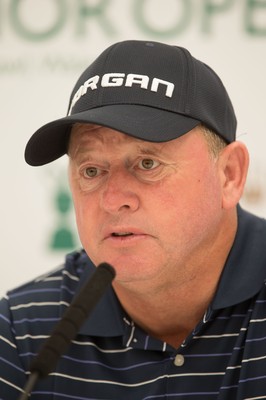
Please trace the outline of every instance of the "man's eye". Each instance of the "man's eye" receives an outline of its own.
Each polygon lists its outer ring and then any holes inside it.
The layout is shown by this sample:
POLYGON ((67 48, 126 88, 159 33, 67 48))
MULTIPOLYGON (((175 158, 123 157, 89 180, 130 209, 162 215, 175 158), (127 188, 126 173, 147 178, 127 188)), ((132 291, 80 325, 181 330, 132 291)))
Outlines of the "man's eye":
POLYGON ((150 170, 158 166, 159 164, 159 162, 155 160, 151 159, 142 159, 139 163, 139 168, 146 170, 150 170))
POLYGON ((84 171, 84 173, 85 177, 92 178, 93 178, 99 175, 99 169, 95 167, 87 167, 84 171))

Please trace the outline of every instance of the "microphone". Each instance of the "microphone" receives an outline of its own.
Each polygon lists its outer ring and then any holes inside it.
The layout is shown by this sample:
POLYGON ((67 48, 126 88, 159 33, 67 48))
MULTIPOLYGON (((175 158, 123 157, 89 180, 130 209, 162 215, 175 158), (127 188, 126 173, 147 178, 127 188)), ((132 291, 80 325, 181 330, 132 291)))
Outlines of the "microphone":
POLYGON ((43 378, 53 371, 56 366, 58 359, 64 354, 71 342, 76 336, 82 324, 83 324, 105 292, 108 286, 110 285, 116 274, 114 269, 109 263, 101 263, 89 280, 82 288, 77 296, 70 305, 63 315, 62 319, 57 323, 49 338, 45 341, 40 350, 40 351, 30 366, 30 376, 24 388, 23 394, 19 398, 18 400, 27 400, 36 383, 39 378, 43 378))

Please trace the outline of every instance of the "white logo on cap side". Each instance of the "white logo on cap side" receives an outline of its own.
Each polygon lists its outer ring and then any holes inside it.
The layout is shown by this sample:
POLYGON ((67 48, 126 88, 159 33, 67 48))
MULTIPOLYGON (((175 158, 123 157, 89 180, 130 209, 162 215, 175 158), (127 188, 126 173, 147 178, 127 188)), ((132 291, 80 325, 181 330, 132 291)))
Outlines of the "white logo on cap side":
POLYGON ((102 87, 119 87, 123 86, 127 87, 131 87, 134 85, 139 85, 140 89, 149 90, 152 92, 158 92, 159 86, 164 84, 165 88, 165 96, 171 98, 175 87, 174 83, 157 78, 150 79, 150 77, 146 75, 135 74, 115 73, 106 73, 101 77, 101 81, 99 75, 94 76, 85 81, 83 85, 81 85, 74 95, 73 97, 68 115, 70 115, 74 106, 80 98, 86 94, 89 89, 93 90, 97 90, 99 85, 102 87))

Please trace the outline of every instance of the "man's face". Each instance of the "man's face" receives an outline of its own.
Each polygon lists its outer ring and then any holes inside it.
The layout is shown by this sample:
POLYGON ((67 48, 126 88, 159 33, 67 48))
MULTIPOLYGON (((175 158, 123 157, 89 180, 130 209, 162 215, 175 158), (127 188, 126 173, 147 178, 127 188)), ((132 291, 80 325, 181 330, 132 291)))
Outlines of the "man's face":
POLYGON ((190 279, 197 273, 196 265, 203 262, 219 237, 222 218, 222 191, 217 162, 211 157, 205 140, 198 127, 181 137, 172 141, 163 143, 153 143, 139 140, 108 128, 80 124, 74 127, 71 136, 69 152, 70 159, 69 170, 69 177, 76 213, 77 223, 81 241, 87 253, 96 265, 102 262, 108 262, 115 267, 117 274, 117 282, 124 284, 131 282, 159 281, 171 280, 173 276, 182 283, 190 279))

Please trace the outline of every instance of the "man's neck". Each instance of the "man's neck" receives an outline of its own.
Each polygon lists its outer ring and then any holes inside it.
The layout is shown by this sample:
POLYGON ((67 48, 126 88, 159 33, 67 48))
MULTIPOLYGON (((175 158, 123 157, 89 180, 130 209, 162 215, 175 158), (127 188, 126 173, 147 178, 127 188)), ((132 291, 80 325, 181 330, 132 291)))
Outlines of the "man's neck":
POLYGON ((174 288, 159 294, 149 295, 145 294, 143 295, 126 292, 125 296, 122 290, 116 289, 117 294, 120 301, 125 310, 135 323, 150 335, 168 343, 177 348, 202 318, 215 293, 216 285, 205 286, 204 292, 198 289, 199 286, 204 287, 200 281, 190 285, 185 288, 174 289, 174 288))
MULTIPOLYGON (((177 276, 173 276, 168 280, 167 284, 161 284, 159 279, 155 282, 146 281, 143 283, 121 284, 118 282, 114 282, 114 288, 122 305, 132 320, 149 334, 166 342, 177 348, 200 321, 203 317, 216 292, 219 280, 227 257, 233 242, 236 230, 236 224, 234 229, 227 231, 227 239, 222 241, 219 246, 214 247, 211 252, 203 256, 199 263, 194 265, 188 265, 187 270, 195 272, 189 276, 184 281, 180 281, 177 271, 177 276)), ((178 265, 176 269, 178 272, 178 265)))

